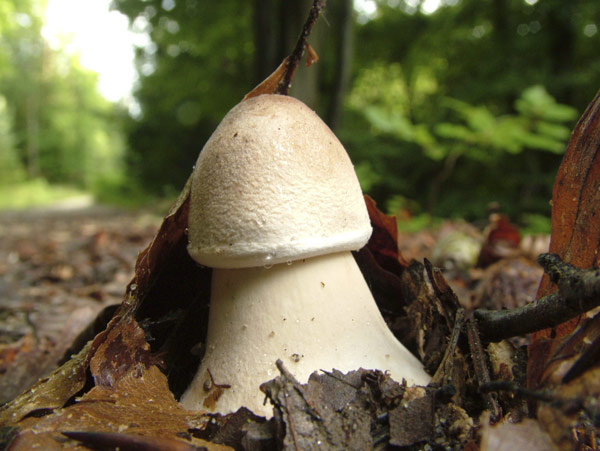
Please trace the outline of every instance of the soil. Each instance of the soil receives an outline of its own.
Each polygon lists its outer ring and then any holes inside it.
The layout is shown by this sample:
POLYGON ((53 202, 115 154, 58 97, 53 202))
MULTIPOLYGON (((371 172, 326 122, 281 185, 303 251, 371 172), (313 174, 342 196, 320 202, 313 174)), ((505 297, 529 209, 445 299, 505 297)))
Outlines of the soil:
POLYGON ((152 239, 161 221, 161 217, 144 212, 133 212, 100 206, 64 203, 52 208, 5 212, 0 213, 0 404, 10 400, 54 369, 77 336, 89 325, 103 308, 121 302, 127 283, 131 280, 137 255, 152 239))

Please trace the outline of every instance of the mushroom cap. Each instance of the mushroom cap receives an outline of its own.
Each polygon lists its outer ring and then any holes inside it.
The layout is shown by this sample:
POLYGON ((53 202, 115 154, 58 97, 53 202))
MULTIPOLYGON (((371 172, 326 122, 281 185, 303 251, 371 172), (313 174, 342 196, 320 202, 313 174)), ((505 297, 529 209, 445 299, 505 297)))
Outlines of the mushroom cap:
POLYGON ((237 268, 263 266, 302 259, 335 252, 360 249, 369 240, 372 230, 362 192, 352 164, 342 144, 317 114, 297 99, 280 95, 261 95, 241 102, 226 115, 201 151, 193 173, 189 219, 189 240, 188 251, 192 258, 203 265, 219 268, 237 268))

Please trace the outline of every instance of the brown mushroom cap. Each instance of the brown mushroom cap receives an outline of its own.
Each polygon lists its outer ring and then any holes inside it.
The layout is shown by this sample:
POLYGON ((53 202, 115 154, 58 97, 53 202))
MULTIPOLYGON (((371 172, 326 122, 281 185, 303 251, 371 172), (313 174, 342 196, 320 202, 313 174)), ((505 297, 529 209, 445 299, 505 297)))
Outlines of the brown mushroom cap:
POLYGON ((199 263, 215 268, 236 268, 269 265, 341 251, 360 249, 368 240, 372 230, 362 193, 352 164, 343 146, 324 122, 302 102, 291 97, 278 95, 261 95, 240 103, 227 114, 203 148, 194 170, 191 194, 188 253, 199 263))

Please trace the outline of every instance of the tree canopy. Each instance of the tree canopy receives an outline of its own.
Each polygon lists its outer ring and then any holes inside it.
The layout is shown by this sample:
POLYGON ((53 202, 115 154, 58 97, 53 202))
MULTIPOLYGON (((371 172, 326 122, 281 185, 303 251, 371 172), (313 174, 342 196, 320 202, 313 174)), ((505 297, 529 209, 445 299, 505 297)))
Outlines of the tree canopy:
POLYGON ((97 179, 120 169, 124 149, 118 121, 120 114, 117 108, 101 96, 97 88, 97 75, 81 66, 77 56, 58 48, 51 47, 42 36, 44 2, 37 0, 6 0, 0 6, 0 130, 0 145, 2 149, 0 156, 0 183, 14 182, 26 178, 42 177, 53 183, 69 184, 90 188, 97 179))
MULTIPOLYGON (((548 215, 551 184, 573 125, 600 85, 599 35, 600 3, 590 0, 443 0, 434 12, 426 12, 422 0, 372 0, 368 2, 330 1, 309 42, 320 56, 319 64, 298 70, 292 93, 317 111, 341 138, 355 164, 364 189, 389 209, 443 216, 481 217, 493 200, 518 221, 532 214, 548 215), (376 8, 368 14, 358 8, 366 2, 376 8)), ((43 4, 40 0, 7 0, 0 7, 0 125, 4 178, 40 175, 52 181, 62 181, 87 186, 104 177, 126 186, 139 185, 147 192, 160 194, 179 190, 190 173, 199 151, 225 113, 280 63, 291 48, 310 5, 309 0, 295 2, 226 0, 209 3, 192 0, 113 0, 112 7, 127 16, 133 29, 149 34, 150 44, 137 50, 138 83, 134 93, 140 113, 128 117, 97 94, 95 75, 81 68, 76 58, 48 46, 40 35, 43 4)))

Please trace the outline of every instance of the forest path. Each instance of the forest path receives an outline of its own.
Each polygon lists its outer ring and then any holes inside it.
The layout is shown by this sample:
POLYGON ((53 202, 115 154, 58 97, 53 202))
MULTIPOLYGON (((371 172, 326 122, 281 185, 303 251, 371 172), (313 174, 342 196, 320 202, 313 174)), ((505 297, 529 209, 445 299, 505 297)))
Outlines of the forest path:
POLYGON ((126 286, 131 279, 137 255, 152 239, 161 221, 160 217, 145 212, 124 210, 93 204, 91 198, 79 197, 47 207, 20 211, 0 211, 0 403, 11 399, 54 368, 73 341, 104 307, 121 302, 126 286))

